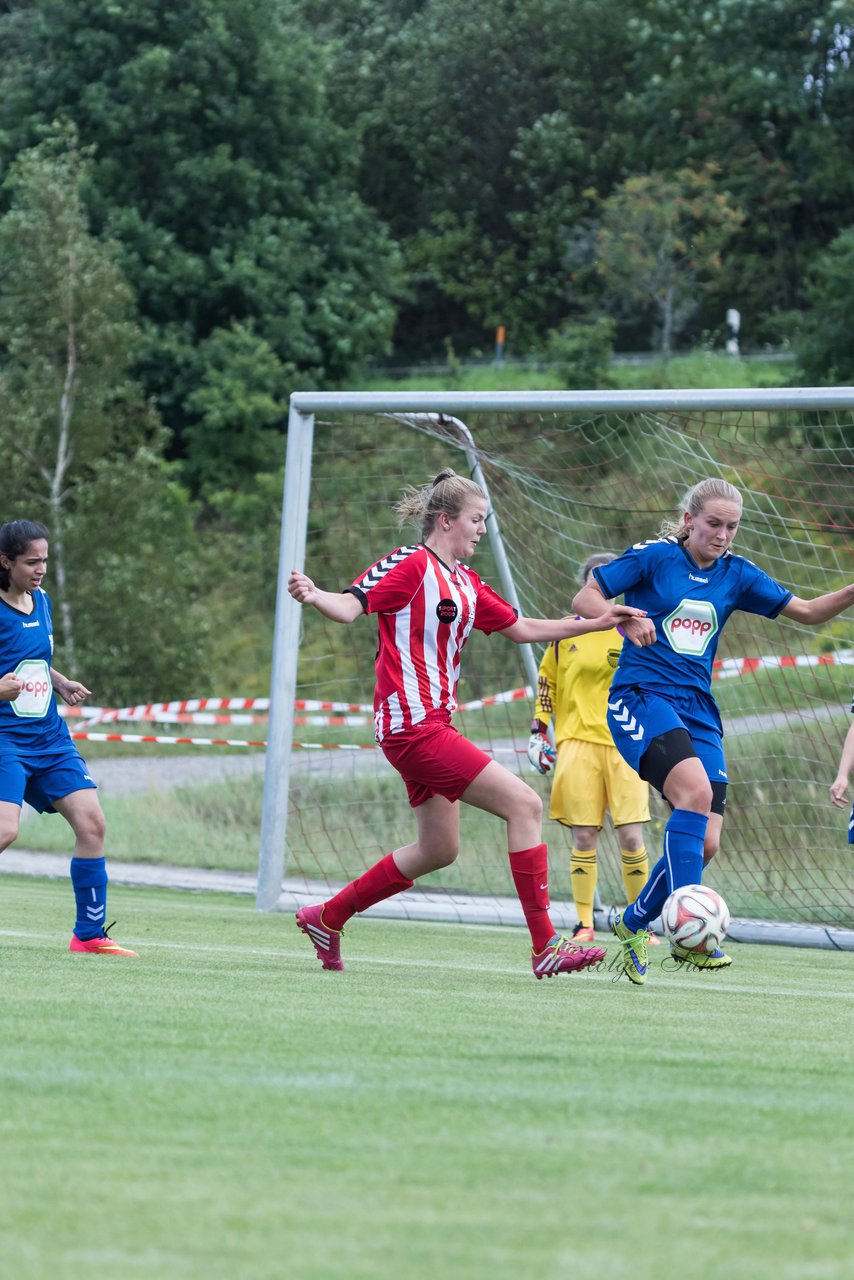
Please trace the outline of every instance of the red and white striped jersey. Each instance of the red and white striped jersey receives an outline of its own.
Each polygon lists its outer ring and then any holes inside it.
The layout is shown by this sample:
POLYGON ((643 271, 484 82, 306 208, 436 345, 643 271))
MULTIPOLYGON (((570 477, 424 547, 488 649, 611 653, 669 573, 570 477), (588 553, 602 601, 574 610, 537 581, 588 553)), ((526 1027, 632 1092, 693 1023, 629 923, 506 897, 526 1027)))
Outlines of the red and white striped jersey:
POLYGON ((488 634, 511 626, 516 619, 515 609, 461 562, 451 569, 423 544, 401 547, 374 564, 347 589, 359 599, 367 613, 378 614, 379 644, 376 658, 375 731, 378 743, 388 734, 401 732, 425 719, 434 710, 455 711, 461 652, 473 627, 488 634))

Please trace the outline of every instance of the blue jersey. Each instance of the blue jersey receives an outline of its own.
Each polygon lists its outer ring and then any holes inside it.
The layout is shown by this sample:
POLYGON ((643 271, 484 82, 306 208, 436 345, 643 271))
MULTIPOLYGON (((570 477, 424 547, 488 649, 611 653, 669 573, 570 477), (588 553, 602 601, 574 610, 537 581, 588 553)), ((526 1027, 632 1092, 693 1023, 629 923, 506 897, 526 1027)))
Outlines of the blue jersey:
POLYGON ((624 640, 611 691, 634 686, 665 694, 687 688, 710 692, 713 663, 721 630, 733 611, 739 610, 775 618, 791 599, 793 594, 745 558, 728 553, 702 570, 674 535, 635 544, 615 560, 591 570, 606 599, 624 595, 626 604, 645 610, 656 627, 656 643, 640 648, 624 640))
POLYGON ((59 715, 50 676, 53 654, 53 631, 50 598, 40 587, 33 592, 33 611, 28 615, 0 599, 0 674, 14 673, 25 685, 15 701, 0 701, 0 756, 39 756, 54 753, 70 742, 67 727, 59 715))

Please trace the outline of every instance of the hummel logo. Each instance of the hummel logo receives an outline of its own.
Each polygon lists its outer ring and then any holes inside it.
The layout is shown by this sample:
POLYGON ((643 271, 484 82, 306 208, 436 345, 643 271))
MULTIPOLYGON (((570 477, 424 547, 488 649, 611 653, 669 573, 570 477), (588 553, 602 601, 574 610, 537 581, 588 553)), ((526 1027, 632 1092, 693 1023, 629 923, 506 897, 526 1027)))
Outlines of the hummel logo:
POLYGON ((407 546, 389 555, 380 561, 369 570, 358 585, 366 591, 381 581, 384 576, 398 564, 403 562, 410 555, 419 549, 417 546, 407 546))
POLYGON ((689 580, 703 584, 708 584, 708 578, 698 576, 693 574, 689 572, 689 580))
POLYGON ((40 626, 40 620, 36 620, 34 621, 26 622, 22 622, 22 628, 26 629, 40 626))
POLYGON ((608 703, 608 707, 614 714, 613 718, 620 727, 635 741, 642 741, 645 731, 643 726, 639 726, 635 717, 630 714, 628 708, 624 707, 621 698, 614 703, 608 703))

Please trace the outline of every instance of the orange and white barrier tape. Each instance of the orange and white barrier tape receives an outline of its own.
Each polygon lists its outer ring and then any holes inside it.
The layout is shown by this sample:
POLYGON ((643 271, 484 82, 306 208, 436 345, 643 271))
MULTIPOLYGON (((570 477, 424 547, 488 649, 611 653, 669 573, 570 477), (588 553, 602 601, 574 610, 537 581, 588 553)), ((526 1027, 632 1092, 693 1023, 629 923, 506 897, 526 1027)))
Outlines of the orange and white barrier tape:
POLYGON ((76 741, 113 742, 205 746, 222 746, 246 748, 265 748, 267 744, 263 741, 252 741, 240 739, 227 739, 184 737, 172 737, 161 735, 139 735, 112 733, 94 733, 86 731, 71 732, 71 738, 76 741))
MULTIPOLYGON (((267 741, 254 741, 226 739, 184 737, 173 737, 162 735, 140 735, 109 733, 94 733, 86 731, 73 731, 70 736, 73 740, 80 741, 137 743, 169 745, 216 746, 248 748, 267 748, 267 741)), ((351 751, 378 751, 377 744, 310 743, 294 742, 290 745, 295 750, 324 751, 328 750, 351 751)), ((484 748, 494 754, 527 754, 527 746, 515 748, 484 748)))
POLYGON ((723 679, 743 676, 754 672, 790 668, 811 668, 827 666, 847 666, 854 665, 854 650, 842 650, 831 653, 815 655, 769 656, 754 658, 730 658, 716 660, 713 664, 712 679, 723 679))
POLYGON ((180 723, 204 725, 237 725, 244 726, 268 723, 269 715, 262 714, 195 712, 147 713, 141 712, 131 715, 125 715, 123 710, 80 706, 81 707, 59 707, 60 713, 64 718, 79 718, 85 721, 88 725, 114 723, 119 721, 131 723, 161 723, 176 724, 180 723))
POLYGON ((233 713, 252 711, 269 712, 270 698, 203 698, 147 704, 122 708, 86 707, 61 708, 62 714, 105 723, 117 721, 154 721, 161 718, 191 716, 194 723, 260 723, 266 716, 257 719, 250 717, 238 720, 233 713), (222 719, 197 719, 212 713, 225 713, 222 719))
MULTIPOLYGON (((250 725, 264 723, 269 719, 270 698, 229 698, 192 699, 119 708, 60 706, 59 711, 64 718, 81 718, 88 729, 97 724, 132 722, 250 725)), ((790 668, 811 668, 833 666, 854 666, 854 648, 825 654, 724 658, 713 662, 712 678, 718 680, 740 677, 757 672, 790 668)), ((295 712, 327 712, 333 714, 315 715, 296 714, 294 723, 299 726, 324 727, 364 727, 372 723, 373 708, 370 704, 300 699, 295 702, 295 712)), ((241 740, 198 738, 167 738, 156 735, 135 736, 129 735, 80 733, 71 737, 100 741, 165 742, 192 745, 265 746, 266 743, 241 740)), ((458 710, 465 712, 533 698, 534 692, 529 685, 461 703, 458 710)), ((333 749, 338 744, 293 744, 304 749, 333 749)), ((341 744, 339 749, 362 749, 341 744)))

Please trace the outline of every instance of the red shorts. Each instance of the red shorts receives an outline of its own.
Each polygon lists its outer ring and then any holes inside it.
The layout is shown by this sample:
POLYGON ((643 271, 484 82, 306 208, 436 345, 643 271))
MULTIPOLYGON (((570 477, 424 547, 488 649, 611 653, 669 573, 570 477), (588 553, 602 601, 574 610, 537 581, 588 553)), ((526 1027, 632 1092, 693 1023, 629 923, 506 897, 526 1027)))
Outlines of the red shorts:
POLYGON ((399 772, 406 784, 411 808, 415 808, 437 794, 453 802, 459 800, 470 784, 491 761, 491 757, 463 736, 446 720, 428 719, 401 733, 387 735, 379 745, 389 763, 399 772))

